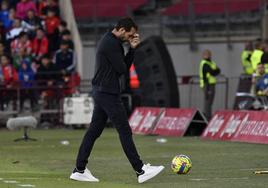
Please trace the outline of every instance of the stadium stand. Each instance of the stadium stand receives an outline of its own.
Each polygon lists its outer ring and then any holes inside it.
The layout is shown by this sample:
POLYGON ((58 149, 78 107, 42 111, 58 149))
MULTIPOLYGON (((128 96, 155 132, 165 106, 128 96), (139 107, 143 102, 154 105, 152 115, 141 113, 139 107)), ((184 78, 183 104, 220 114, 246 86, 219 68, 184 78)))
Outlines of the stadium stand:
MULTIPOLYGON (((202 1, 195 0, 193 1, 192 2, 193 6, 193 10, 196 15, 213 14, 224 14, 228 9, 228 12, 233 13, 243 12, 250 11, 255 11, 259 9, 260 7, 260 1, 256 0, 229 1, 223 0, 214 1, 210 0, 206 0, 202 1)), ((182 1, 173 5, 172 5, 165 10, 163 11, 163 15, 170 16, 189 15, 189 7, 191 3, 191 1, 187 0, 182 0, 182 1)))
POLYGON ((72 94, 76 92, 76 88, 80 83, 80 79, 75 69, 75 54, 73 50, 73 43, 71 38, 69 37, 70 33, 66 26, 66 22, 60 18, 60 10, 58 4, 58 0, 28 0, 12 1, 2 0, 0 14, 0 29, 1 35, 0 39, 1 47, 0 86, 1 99, 0 101, 1 113, 8 114, 14 114, 23 113, 24 105, 25 100, 29 99, 31 106, 30 111, 43 109, 48 111, 51 106, 59 105, 60 100, 64 97, 72 94))
POLYGON ((169 28, 173 33, 177 33, 177 37, 186 37, 190 35, 196 37, 222 37, 224 36, 228 38, 233 37, 238 38, 242 36, 253 36, 260 35, 259 25, 261 25, 263 12, 264 12, 267 1, 253 0, 242 0, 230 1, 221 0, 217 1, 207 0, 202 1, 194 0, 193 1, 187 0, 183 0, 171 5, 165 9, 160 12, 163 17, 163 25, 169 28))
POLYGON ((146 0, 120 0, 116 1, 104 0, 97 0, 99 1, 91 0, 72 0, 73 4, 73 8, 76 16, 78 19, 99 17, 101 18, 120 17, 129 15, 134 11, 143 5, 148 1, 146 0))

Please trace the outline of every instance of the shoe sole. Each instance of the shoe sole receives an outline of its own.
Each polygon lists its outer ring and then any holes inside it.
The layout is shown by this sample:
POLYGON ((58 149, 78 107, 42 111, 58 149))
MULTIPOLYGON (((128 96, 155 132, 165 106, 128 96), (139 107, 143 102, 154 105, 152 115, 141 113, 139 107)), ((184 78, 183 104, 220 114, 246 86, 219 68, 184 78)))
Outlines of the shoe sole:
POLYGON ((153 178, 159 174, 159 173, 163 171, 165 167, 164 166, 160 166, 162 167, 159 167, 158 171, 155 171, 157 172, 150 177, 148 177, 140 181, 137 182, 139 183, 143 183, 153 178))

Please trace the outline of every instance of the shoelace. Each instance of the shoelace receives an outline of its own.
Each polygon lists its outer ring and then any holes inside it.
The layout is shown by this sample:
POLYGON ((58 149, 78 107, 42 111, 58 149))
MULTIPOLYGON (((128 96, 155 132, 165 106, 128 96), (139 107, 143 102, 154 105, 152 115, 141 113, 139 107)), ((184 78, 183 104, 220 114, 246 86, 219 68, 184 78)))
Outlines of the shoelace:
POLYGON ((147 168, 151 166, 150 162, 149 164, 148 162, 146 165, 145 163, 145 168, 147 168))

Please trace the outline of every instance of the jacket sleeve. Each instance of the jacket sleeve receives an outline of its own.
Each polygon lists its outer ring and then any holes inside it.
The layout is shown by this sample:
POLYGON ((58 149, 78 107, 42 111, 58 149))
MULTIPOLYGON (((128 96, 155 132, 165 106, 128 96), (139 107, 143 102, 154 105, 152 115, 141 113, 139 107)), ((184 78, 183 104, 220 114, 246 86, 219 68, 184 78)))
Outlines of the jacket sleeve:
POLYGON ((74 71, 77 63, 77 58, 76 53, 72 50, 70 50, 70 52, 72 55, 72 64, 69 64, 71 65, 67 67, 66 69, 69 73, 70 72, 74 71))
POLYGON ((220 74, 221 70, 217 67, 215 70, 210 67, 209 65, 205 64, 204 64, 202 72, 203 74, 203 79, 205 83, 209 83, 208 82, 206 75, 208 73, 212 75, 212 76, 216 76, 220 74))
POLYGON ((129 50, 124 59, 125 62, 127 67, 127 70, 129 70, 131 66, 134 59, 135 49, 129 48, 129 50))
POLYGON ((218 66, 216 69, 212 69, 209 65, 205 64, 204 63, 203 70, 203 75, 206 75, 206 73, 210 73, 212 76, 216 76, 220 74, 221 71, 218 66))
POLYGON ((120 44, 109 42, 111 43, 107 43, 107 47, 106 45, 104 52, 106 57, 111 64, 115 71, 120 75, 126 73, 127 69, 127 67, 124 61, 125 58, 123 53, 122 52, 120 44))

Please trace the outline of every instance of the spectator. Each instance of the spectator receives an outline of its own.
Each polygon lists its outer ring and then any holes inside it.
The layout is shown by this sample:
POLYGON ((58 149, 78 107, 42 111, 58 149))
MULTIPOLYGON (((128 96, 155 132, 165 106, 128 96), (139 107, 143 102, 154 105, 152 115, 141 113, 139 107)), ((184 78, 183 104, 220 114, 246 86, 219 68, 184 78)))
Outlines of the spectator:
POLYGON ((58 33, 57 49, 59 49, 61 40, 62 40, 62 35, 65 31, 69 31, 67 28, 67 22, 63 20, 61 20, 59 25, 58 27, 58 31, 57 35, 58 33))
POLYGON ((16 20, 15 18, 12 26, 14 27, 7 33, 6 38, 9 40, 11 40, 18 36, 19 36, 19 35, 23 30, 21 23, 21 20, 16 18, 16 20))
POLYGON ((0 20, 3 24, 4 28, 8 27, 6 26, 10 26, 9 23, 9 6, 8 1, 2 1, 1 6, 0 16, 0 20))
POLYGON ((2 42, 0 42, 0 57, 5 54, 7 53, 7 51, 4 43, 2 42))
POLYGON ((8 104, 12 99, 13 101, 13 110, 17 109, 16 108, 16 91, 12 89, 15 88, 16 84, 16 83, 18 80, 18 75, 16 70, 12 65, 10 62, 11 62, 11 58, 7 55, 3 55, 1 56, 1 60, 3 79, 3 85, 5 89, 11 89, 11 90, 4 91, 2 94, 3 95, 3 99, 6 103, 8 106, 8 104))
POLYGON ((5 30, 1 21, 0 22, 0 42, 6 42, 5 34, 5 30))
POLYGON ((34 11, 32 10, 30 10, 27 12, 27 16, 22 23, 23 26, 24 24, 24 27, 28 32, 30 36, 31 39, 34 38, 35 34, 35 30, 42 27, 41 23, 41 19, 37 16, 36 16, 34 11))
POLYGON ((202 61, 200 63, 199 75, 200 79, 200 86, 204 91, 204 100, 205 102, 204 107, 204 111, 207 118, 210 119, 212 114, 212 107, 215 95, 215 88, 217 80, 216 81, 216 76, 220 74, 220 69, 219 69, 214 61, 212 61, 212 55, 210 50, 205 50, 203 53, 202 61))
POLYGON ((22 110, 26 99, 30 99, 31 106, 32 110, 35 106, 36 104, 36 98, 34 92, 34 90, 32 89, 34 78, 34 73, 31 67, 31 65, 29 61, 23 61, 19 69, 19 77, 20 85, 22 89, 20 94, 20 109, 22 110))
POLYGON ((60 45, 60 49, 55 53, 54 59, 54 63, 55 63, 57 68, 63 76, 69 75, 75 71, 76 62, 76 58, 73 50, 69 48, 69 42, 63 40, 60 45))
POLYGON ((254 71, 251 61, 251 57, 253 49, 253 47, 252 42, 247 42, 245 45, 245 49, 243 51, 241 55, 241 60, 244 72, 243 70, 243 72, 244 74, 252 76, 250 75, 252 75, 254 71))
POLYGON ((56 42, 54 41, 58 41, 58 36, 57 31, 58 25, 59 27, 60 20, 55 14, 54 10, 50 9, 48 11, 47 18, 45 19, 45 23, 47 34, 49 41, 49 51, 51 52, 55 51, 57 46, 53 44, 56 42))
POLYGON ((59 34, 63 33, 64 31, 68 30, 67 26, 67 22, 63 20, 61 20, 59 26, 58 25, 59 34))
POLYGON ((263 53, 261 57, 261 63, 264 64, 265 69, 265 73, 268 73, 268 41, 266 40, 263 47, 263 53))
POLYGON ((18 81, 18 77, 16 69, 15 69, 11 63, 11 59, 8 55, 4 54, 6 55, 2 55, 1 58, 2 71, 3 75, 3 80, 7 88, 9 88, 13 86, 14 84, 14 82, 18 81))
POLYGON ((72 40, 71 32, 68 30, 64 30, 66 31, 63 31, 61 35, 62 35, 61 40, 69 42, 68 43, 69 48, 73 50, 74 48, 74 44, 72 40))
POLYGON ((18 54, 21 48, 25 49, 27 55, 30 55, 32 51, 32 44, 28 37, 27 33, 25 32, 21 32, 19 35, 19 37, 11 42, 11 52, 13 56, 14 54, 14 56, 18 54))
POLYGON ((33 10, 36 14, 37 12, 37 10, 35 2, 31 0, 22 0, 17 4, 16 9, 16 17, 21 19, 22 20, 26 18, 27 14, 27 13, 29 10, 33 10))
POLYGON ((9 11, 8 18, 9 19, 7 19, 3 22, 3 26, 6 32, 10 31, 12 29, 15 18, 15 9, 10 9, 9 11))
POLYGON ((38 15, 43 19, 45 19, 47 14, 46 13, 44 14, 43 15, 42 10, 47 4, 47 0, 38 0, 38 8, 37 6, 38 10, 38 15))
POLYGON ((47 16, 49 9, 54 11, 56 16, 60 17, 59 16, 59 12, 60 13, 59 9, 58 4, 55 0, 41 0, 39 4, 39 14, 41 18, 45 19, 47 16))
POLYGON ((38 85, 42 87, 41 92, 41 98, 44 99, 45 104, 45 108, 48 108, 51 101, 55 95, 55 88, 53 88, 57 82, 58 80, 58 74, 56 66, 52 63, 48 54, 45 54, 41 59, 41 64, 37 71, 36 78, 37 82, 38 80, 38 85))
POLYGON ((261 40, 257 40, 255 44, 255 48, 251 56, 250 60, 252 64, 253 70, 256 71, 257 67, 257 65, 261 62, 261 58, 263 53, 263 45, 261 40))
POLYGON ((262 95, 268 95, 268 74, 265 74, 265 69, 264 64, 260 63, 257 66, 257 73, 253 74, 252 81, 253 89, 252 87, 252 92, 253 94, 261 96, 262 95))
POLYGON ((15 9, 16 7, 16 6, 20 0, 8 0, 9 2, 10 7, 15 9))
POLYGON ((39 28, 36 32, 36 36, 33 41, 33 55, 36 59, 38 62, 40 59, 43 55, 48 53, 48 41, 47 37, 46 37, 43 29, 39 28))
POLYGON ((32 60, 31 61, 31 56, 29 55, 27 55, 26 50, 25 48, 20 48, 19 51, 19 53, 14 56, 13 61, 13 65, 16 70, 19 70, 21 67, 22 63, 28 63, 26 64, 31 66, 32 60))

